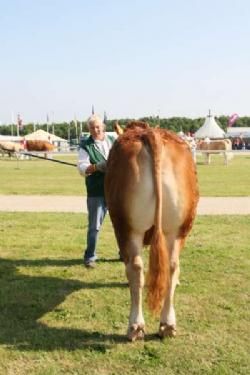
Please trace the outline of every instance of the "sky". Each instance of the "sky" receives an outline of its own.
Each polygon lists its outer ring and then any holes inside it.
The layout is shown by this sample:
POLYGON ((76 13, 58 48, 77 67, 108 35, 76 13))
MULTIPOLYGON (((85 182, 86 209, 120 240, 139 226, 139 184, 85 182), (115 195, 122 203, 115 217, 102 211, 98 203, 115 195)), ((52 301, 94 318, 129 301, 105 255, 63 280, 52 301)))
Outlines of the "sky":
POLYGON ((183 116, 192 118, 205 117, 210 109, 215 116, 237 114, 250 117, 250 0, 29 0, 0 0, 0 124, 12 123, 19 112, 24 123, 34 122, 45 123, 47 115, 52 122, 70 121, 75 118, 84 121, 90 116, 93 104, 96 113, 102 115, 106 111, 108 119, 131 118, 136 119, 147 116, 158 116, 165 118, 176 116, 183 116))

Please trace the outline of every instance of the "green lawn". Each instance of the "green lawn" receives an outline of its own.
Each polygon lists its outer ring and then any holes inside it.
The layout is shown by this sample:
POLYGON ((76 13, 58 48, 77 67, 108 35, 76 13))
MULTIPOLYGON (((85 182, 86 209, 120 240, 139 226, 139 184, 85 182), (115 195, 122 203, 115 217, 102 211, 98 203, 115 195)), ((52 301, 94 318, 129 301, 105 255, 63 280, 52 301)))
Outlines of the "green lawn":
MULTIPOLYGON (((144 307, 146 323, 146 338, 144 342, 128 343, 125 338, 129 308, 129 295, 123 264, 117 261, 117 250, 110 221, 106 220, 99 242, 99 261, 96 269, 90 271, 82 266, 82 250, 85 241, 86 215, 80 214, 13 213, 0 213, 0 230, 1 234, 0 251, 0 374, 31 375, 92 374, 135 374, 158 375, 193 374, 230 375, 250 373, 249 354, 250 350, 249 337, 250 326, 249 305, 249 234, 250 216, 210 216, 198 217, 181 258, 181 283, 176 292, 176 309, 179 333, 175 339, 166 339, 162 342, 155 336, 158 326, 158 319, 150 315, 146 306, 144 307)), ((147 259, 147 250, 143 256, 147 259)))
POLYGON ((210 165, 204 165, 204 157, 198 157, 197 162, 198 182, 199 180, 200 192, 201 196, 250 196, 250 154, 245 156, 234 156, 227 166, 223 165, 223 156, 212 155, 212 161, 210 165))
MULTIPOLYGON (((80 195, 85 194, 85 188, 84 179, 78 172, 77 168, 49 161, 45 161, 37 159, 17 161, 15 160, 8 160, 7 159, 0 161, 1 179, 0 190, 0 194, 23 194, 27 195, 31 194, 54 195, 80 195)), ((55 159, 62 160, 73 163, 76 163, 76 156, 63 156, 65 157, 54 156, 55 159)))
MULTIPOLYGON (((5 160, 0 160, 1 181, 0 184, 0 194, 37 194, 60 195, 79 195, 86 194, 84 180, 79 174, 76 168, 52 162, 37 160, 22 161, 8 160, 6 157, 5 160)), ((240 156, 236 156, 230 161, 228 166, 223 166, 223 158, 213 154, 211 166, 204 165, 202 157, 198 157, 197 168, 201 196, 250 196, 250 155, 240 156)), ((76 155, 74 156, 66 156, 60 158, 69 162, 76 163, 76 155)))

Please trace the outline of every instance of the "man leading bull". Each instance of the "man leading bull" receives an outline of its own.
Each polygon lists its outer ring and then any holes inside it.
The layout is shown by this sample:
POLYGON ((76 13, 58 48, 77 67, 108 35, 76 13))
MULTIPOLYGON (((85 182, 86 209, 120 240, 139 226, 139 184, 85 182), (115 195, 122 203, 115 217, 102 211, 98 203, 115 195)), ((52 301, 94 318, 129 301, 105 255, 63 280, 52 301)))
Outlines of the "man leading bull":
POLYGON ((78 159, 78 168, 80 175, 85 176, 85 180, 87 191, 88 228, 87 233, 87 246, 83 256, 85 266, 91 268, 95 267, 95 262, 97 258, 96 247, 98 238, 98 234, 101 227, 107 211, 107 207, 104 195, 104 179, 107 159, 111 148, 115 140, 115 138, 106 134, 105 131, 105 125, 100 117, 96 115, 92 115, 88 120, 87 123, 90 134, 90 136, 81 140, 78 159))

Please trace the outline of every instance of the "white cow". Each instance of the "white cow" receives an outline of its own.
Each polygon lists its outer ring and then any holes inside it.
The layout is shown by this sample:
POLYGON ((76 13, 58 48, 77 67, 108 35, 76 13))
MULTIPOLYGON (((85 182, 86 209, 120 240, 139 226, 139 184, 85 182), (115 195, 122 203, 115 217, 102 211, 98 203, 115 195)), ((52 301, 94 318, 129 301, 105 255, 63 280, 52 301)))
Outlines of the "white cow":
POLYGON ((1 141, 0 144, 0 151, 2 154, 3 157, 6 153, 9 157, 14 156, 17 158, 20 152, 24 150, 24 146, 20 143, 10 142, 5 141, 1 141))

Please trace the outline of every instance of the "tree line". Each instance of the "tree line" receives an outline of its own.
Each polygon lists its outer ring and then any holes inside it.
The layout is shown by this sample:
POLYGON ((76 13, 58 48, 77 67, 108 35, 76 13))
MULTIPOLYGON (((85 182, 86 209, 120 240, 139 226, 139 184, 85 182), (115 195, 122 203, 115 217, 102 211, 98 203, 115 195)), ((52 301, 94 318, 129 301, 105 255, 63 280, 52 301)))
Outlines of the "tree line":
MULTIPOLYGON (((48 124, 35 124, 31 123, 19 128, 19 135, 24 136, 38 129, 42 129, 65 139, 72 140, 79 138, 81 132, 87 132, 88 130, 86 121, 81 122, 79 121, 72 121, 68 122, 48 124)), ((144 117, 139 119, 148 122, 153 127, 159 126, 165 129, 171 130, 175 132, 194 133, 202 126, 205 120, 205 117, 193 119, 182 117, 160 118, 157 116, 152 116, 150 117, 144 117)), ((0 135, 17 135, 17 126, 12 124, 13 125, 2 125, 0 128, 0 135)), ((127 119, 111 120, 106 120, 106 131, 113 131, 113 126, 117 120, 121 126, 124 126, 133 119, 125 118, 127 119)), ((239 117, 233 126, 242 127, 250 127, 250 117, 239 117)), ((226 131, 228 120, 227 116, 214 117, 216 121, 221 128, 226 131)))

